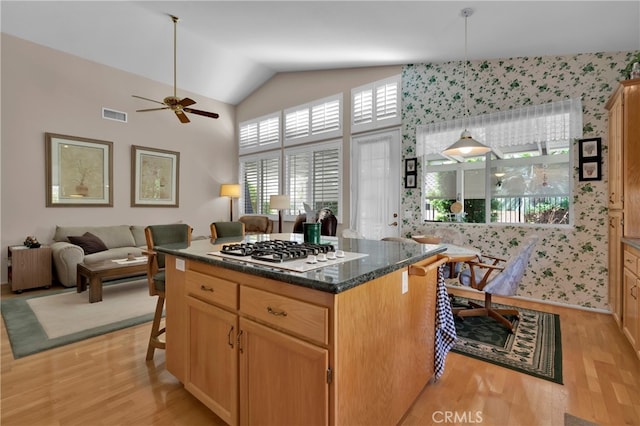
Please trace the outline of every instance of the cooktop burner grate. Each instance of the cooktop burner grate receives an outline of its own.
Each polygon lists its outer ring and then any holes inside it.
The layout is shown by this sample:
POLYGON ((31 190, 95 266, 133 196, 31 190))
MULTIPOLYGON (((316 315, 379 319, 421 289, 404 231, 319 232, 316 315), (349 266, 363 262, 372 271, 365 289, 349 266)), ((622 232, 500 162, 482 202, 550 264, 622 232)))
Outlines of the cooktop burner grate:
POLYGON ((328 244, 323 244, 301 243, 294 241, 274 240, 251 243, 240 243, 223 245, 220 253, 241 257, 245 257, 249 256, 254 259, 259 260, 277 263, 307 258, 310 255, 316 255, 322 253, 326 253, 335 251, 334 245, 328 244))

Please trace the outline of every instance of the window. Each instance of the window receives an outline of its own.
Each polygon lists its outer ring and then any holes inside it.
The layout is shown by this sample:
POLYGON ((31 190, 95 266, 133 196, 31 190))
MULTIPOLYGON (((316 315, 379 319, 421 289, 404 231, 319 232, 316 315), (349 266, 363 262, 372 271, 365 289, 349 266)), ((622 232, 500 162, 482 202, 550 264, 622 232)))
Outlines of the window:
POLYGON ((251 157, 244 157, 240 158, 240 184, 243 189, 242 204, 241 211, 246 214, 272 214, 276 212, 269 207, 270 195, 276 195, 280 194, 280 161, 279 152, 275 152, 268 154, 264 154, 251 157))
POLYGON ((396 76, 352 89, 351 93, 352 107, 352 133, 371 130, 401 124, 401 119, 399 95, 401 78, 396 76))
POLYGON ((341 173, 341 140, 287 149, 285 149, 286 168, 285 172, 286 192, 290 197, 294 212, 304 211, 303 203, 307 203, 315 210, 325 207, 330 208, 338 218, 341 195, 340 177, 341 173))
POLYGON ((263 151, 275 148, 280 147, 281 143, 280 136, 280 114, 276 113, 253 120, 240 123, 239 128, 239 155, 263 151))
POLYGON ((342 136, 342 95, 339 94, 310 103, 290 108, 284 111, 284 142, 285 146, 289 146, 314 141, 325 140, 342 136))
POLYGON ((241 200, 241 213, 246 214, 277 214, 269 207, 270 196, 284 193, 290 195, 292 209, 288 212, 295 215, 299 211, 304 211, 303 203, 308 203, 315 209, 329 207, 339 219, 341 192, 340 180, 342 161, 341 149, 342 139, 336 140, 336 136, 342 137, 342 95, 336 95, 286 110, 284 110, 284 132, 280 131, 280 113, 276 113, 241 123, 239 130, 240 177, 243 193, 241 200), (285 169, 281 165, 281 156, 285 159, 285 169))
POLYGON ((552 103, 469 118, 466 124, 460 120, 417 127, 417 152, 423 156, 423 192, 424 196, 423 215, 424 220, 445 221, 460 220, 475 223, 543 224, 566 225, 573 223, 571 215, 571 189, 572 185, 571 142, 582 135, 582 109, 579 99, 552 103), (439 153, 454 142, 466 127, 475 138, 491 146, 492 152, 484 156, 473 158, 461 158, 445 157, 439 153), (456 201, 463 203, 463 211, 461 215, 452 214, 449 207, 456 201))

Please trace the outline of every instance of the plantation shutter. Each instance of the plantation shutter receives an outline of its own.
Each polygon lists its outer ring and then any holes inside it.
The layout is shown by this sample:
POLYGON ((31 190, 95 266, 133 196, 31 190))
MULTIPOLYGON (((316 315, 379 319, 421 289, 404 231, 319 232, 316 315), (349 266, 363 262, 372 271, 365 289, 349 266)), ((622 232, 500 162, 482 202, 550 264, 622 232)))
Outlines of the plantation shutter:
POLYGON ((342 95, 339 94, 310 103, 285 110, 285 123, 284 146, 290 146, 315 141, 319 141, 342 136, 342 95))
POLYGON ((351 111, 352 119, 352 133, 377 129, 378 128, 400 125, 400 111, 399 92, 401 79, 399 75, 355 88, 351 91, 352 107, 351 111))
POLYGON ((246 122, 240 124, 239 129, 239 154, 241 155, 249 153, 258 152, 273 149, 281 146, 280 135, 280 117, 279 113, 246 122))

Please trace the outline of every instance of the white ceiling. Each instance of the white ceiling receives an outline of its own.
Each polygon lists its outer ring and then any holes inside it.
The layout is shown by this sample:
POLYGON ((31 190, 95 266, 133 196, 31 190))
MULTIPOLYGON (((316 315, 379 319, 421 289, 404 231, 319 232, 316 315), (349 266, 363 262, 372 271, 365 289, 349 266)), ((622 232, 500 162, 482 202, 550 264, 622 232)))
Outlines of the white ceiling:
POLYGON ((640 50, 640 1, 265 1, 2 1, 0 5, 2 32, 171 85, 173 85, 173 24, 169 14, 180 17, 177 29, 177 76, 178 94, 183 89, 231 104, 237 104, 276 73, 281 72, 460 60, 464 59, 464 18, 459 14, 464 7, 474 8, 474 14, 468 18, 468 59, 482 59, 640 50))

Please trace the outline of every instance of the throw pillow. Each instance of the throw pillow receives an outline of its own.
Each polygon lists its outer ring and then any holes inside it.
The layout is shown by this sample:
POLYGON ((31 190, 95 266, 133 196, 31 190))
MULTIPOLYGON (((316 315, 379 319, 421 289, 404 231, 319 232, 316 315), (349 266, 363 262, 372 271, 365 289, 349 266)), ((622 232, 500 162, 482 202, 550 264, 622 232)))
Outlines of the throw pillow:
POLYGON ((100 238, 95 235, 87 232, 82 236, 68 236, 69 241, 73 244, 77 245, 83 248, 85 254, 90 254, 104 251, 109 250, 104 243, 100 238))

